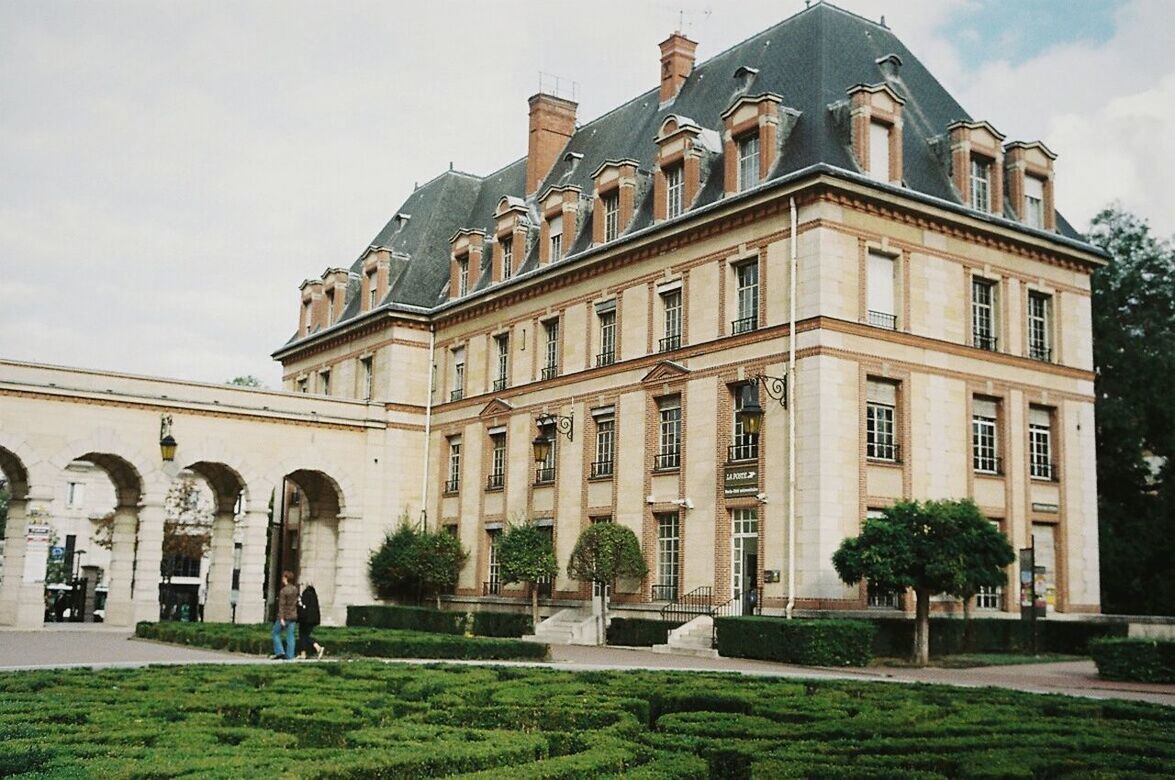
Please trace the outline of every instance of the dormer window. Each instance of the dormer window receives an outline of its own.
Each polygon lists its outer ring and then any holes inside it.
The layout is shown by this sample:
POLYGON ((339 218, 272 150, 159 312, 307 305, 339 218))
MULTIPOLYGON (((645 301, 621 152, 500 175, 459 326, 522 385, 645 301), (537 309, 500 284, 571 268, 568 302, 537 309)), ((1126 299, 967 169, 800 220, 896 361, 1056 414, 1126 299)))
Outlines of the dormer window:
POLYGON ((632 220, 636 195, 638 164, 634 159, 606 160, 593 174, 595 189, 592 232, 593 244, 600 244, 615 240, 621 236, 632 220))
MULTIPOLYGON (((886 83, 873 84, 858 84, 847 90, 849 97, 849 125, 853 154, 861 171, 876 181, 898 185, 903 181, 902 130, 902 111, 905 101, 886 83)), ((884 72, 896 57, 880 60, 884 72)))
POLYGON ((665 172, 666 192, 666 218, 671 219, 681 215, 683 210, 684 194, 684 165, 676 165, 665 172))
POLYGON ((476 273, 482 268, 482 258, 486 237, 484 232, 474 229, 460 229, 450 239, 452 257, 450 271, 449 296, 452 299, 463 297, 471 291, 471 273, 476 273))
POLYGON ((952 178, 955 188, 964 204, 980 212, 1002 214, 1004 201, 1003 169, 1004 165, 1003 136, 988 123, 981 121, 958 121, 948 127, 950 146, 952 178))
POLYGON ((720 140, 716 131, 705 129, 686 116, 670 114, 663 121, 654 140, 657 146, 656 161, 653 173, 653 219, 657 222, 681 216, 693 202, 704 183, 703 173, 708 170, 707 157, 720 149, 720 140))
POLYGON ((606 242, 614 240, 619 236, 619 222, 620 200, 618 191, 614 191, 602 198, 604 213, 604 241, 606 242))
POLYGON ((1041 142, 1017 142, 1006 144, 1004 157, 1008 199, 1015 214, 1027 227, 1050 231, 1056 230, 1056 217, 1054 205, 1054 191, 1053 166, 1056 155, 1041 142))
POLYGON ((367 275, 368 299, 368 309, 370 310, 375 308, 377 304, 377 294, 378 292, 376 274, 374 272, 367 275))
POLYGON ((504 281, 512 278, 514 266, 513 253, 513 237, 506 237, 501 240, 502 254, 502 277, 504 281))
POLYGON ((335 321, 335 311, 334 290, 329 294, 327 296, 327 312, 326 325, 329 326, 335 321))
POLYGON ((1032 176, 1026 176, 1024 180, 1024 222, 1031 228, 1044 229, 1044 181, 1032 176))
POLYGON ((869 175, 876 180, 888 182, 890 178, 890 126, 873 120, 870 124, 869 145, 869 175))
POLYGON ((760 161, 760 143, 758 133, 746 136, 738 140, 738 191, 744 191, 758 185, 759 181, 760 161))
POLYGON ((970 169, 970 186, 971 206, 977 210, 987 212, 991 211, 990 195, 991 185, 991 166, 989 161, 976 157, 972 157, 970 169))
POLYGON ((563 258, 563 218, 561 214, 551 218, 548 224, 550 232, 548 246, 549 262, 556 262, 563 258))
POLYGON ((458 296, 463 297, 468 294, 469 268, 469 261, 468 256, 457 259, 458 269, 458 296))

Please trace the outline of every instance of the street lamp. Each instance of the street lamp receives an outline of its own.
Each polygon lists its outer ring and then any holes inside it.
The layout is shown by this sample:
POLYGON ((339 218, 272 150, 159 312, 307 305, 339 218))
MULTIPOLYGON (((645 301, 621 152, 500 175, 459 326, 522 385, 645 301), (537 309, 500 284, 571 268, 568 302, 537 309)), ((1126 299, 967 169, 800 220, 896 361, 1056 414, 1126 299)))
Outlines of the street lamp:
POLYGON ((160 438, 159 443, 162 459, 165 463, 174 461, 177 445, 176 439, 172 436, 171 431, 172 419, 171 415, 163 415, 161 418, 160 438))
POLYGON ((567 416, 544 414, 536 418, 536 425, 539 431, 532 443, 535 462, 541 464, 546 462, 553 442, 551 431, 565 435, 569 441, 573 441, 574 415, 573 414, 567 416))
POLYGON ((758 400, 758 389, 761 384, 769 397, 778 401, 782 407, 787 408, 787 377, 775 377, 762 374, 757 374, 749 378, 748 384, 743 385, 741 403, 738 415, 743 430, 746 434, 755 435, 760 433, 764 411, 758 400))

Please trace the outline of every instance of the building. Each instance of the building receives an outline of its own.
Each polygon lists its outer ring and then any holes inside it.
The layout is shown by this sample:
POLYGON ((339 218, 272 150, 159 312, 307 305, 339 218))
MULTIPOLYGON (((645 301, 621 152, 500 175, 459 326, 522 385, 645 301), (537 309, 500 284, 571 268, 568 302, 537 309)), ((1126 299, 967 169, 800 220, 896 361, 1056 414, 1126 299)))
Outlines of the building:
MULTIPOLYGON (((816 4, 703 63, 695 62, 695 42, 676 32, 660 43, 660 84, 597 119, 579 125, 575 102, 549 93, 530 97, 527 156, 483 177, 450 170, 416 189, 357 259, 300 285, 298 332, 276 352, 289 391, 364 399, 383 405, 407 452, 424 470, 387 473, 407 495, 419 484, 428 525, 457 533, 471 554, 456 594, 472 598, 509 596, 498 578, 493 544, 506 524, 524 516, 550 528, 562 568, 582 528, 601 519, 626 524, 641 538, 651 576, 618 588, 617 602, 660 603, 708 586, 720 602, 760 588, 766 610, 901 606, 901 598, 841 584, 830 556, 866 515, 899 498, 973 498, 1018 548, 1035 541, 1056 611, 1099 612, 1090 275, 1105 259, 1054 210, 1054 152, 1038 141, 1008 140, 993 123, 969 116, 887 27, 826 4, 816 4), (757 401, 765 410, 758 435, 745 429, 739 407, 757 401), (537 436, 554 442, 544 462, 536 465, 531 441, 537 436)), ((586 586, 561 574, 552 585, 555 598, 583 599, 586 586)), ((994 591, 977 596, 977 608, 1013 611, 1017 600, 994 591)))

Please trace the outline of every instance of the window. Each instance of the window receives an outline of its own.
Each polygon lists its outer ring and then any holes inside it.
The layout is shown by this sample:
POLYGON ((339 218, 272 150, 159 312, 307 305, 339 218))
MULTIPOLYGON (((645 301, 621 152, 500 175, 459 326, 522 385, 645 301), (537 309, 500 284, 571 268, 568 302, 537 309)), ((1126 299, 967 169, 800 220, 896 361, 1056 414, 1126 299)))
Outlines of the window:
POLYGON ((500 591, 501 582, 500 575, 500 566, 498 554, 498 544, 500 536, 500 530, 495 529, 487 531, 488 538, 487 573, 488 581, 485 588, 485 595, 497 595, 500 591))
POLYGON ((989 280, 974 277, 972 281, 972 325, 973 345, 981 349, 995 351, 997 347, 997 338, 996 333, 997 327, 995 301, 995 283, 989 280))
POLYGON ((299 378, 297 381, 297 388, 298 392, 303 393, 308 393, 309 389, 309 384, 307 378, 299 378))
POLYGON ((660 513, 655 516, 657 527, 657 578, 652 595, 654 600, 663 601, 675 601, 678 594, 678 582, 680 567, 680 556, 679 515, 675 513, 660 513))
POLYGON ((509 356, 509 334, 500 334, 494 338, 497 361, 496 362, 496 377, 493 384, 493 391, 499 391, 505 389, 508 384, 509 356))
POLYGON ((469 261, 467 256, 458 260, 458 295, 462 297, 468 294, 469 268, 469 261))
POLYGON ((454 493, 458 492, 460 485, 461 451, 461 441, 460 437, 451 437, 449 441, 448 472, 448 476, 445 486, 445 493, 454 493))
POLYGON ((735 265, 737 297, 737 311, 738 317, 732 323, 732 334, 739 334, 756 330, 758 326, 758 300, 759 296, 758 275, 758 264, 756 260, 735 265))
POLYGON ((603 311, 598 310, 598 316, 600 332, 600 352, 597 356, 596 366, 606 366, 615 363, 615 304, 613 300, 611 310, 603 311))
POLYGON ((738 191, 744 191, 753 187, 759 183, 760 160, 760 149, 759 138, 757 134, 752 134, 738 140, 738 191))
POLYGON ((494 490, 503 488, 504 482, 506 451, 506 436, 505 432, 491 434, 491 468, 487 483, 487 489, 494 490))
POLYGON ((512 237, 501 238, 502 254, 502 277, 503 281, 508 280, 513 276, 513 241, 512 237))
POLYGON ((738 598, 743 596, 745 591, 755 587, 757 580, 758 546, 758 526, 757 509, 737 509, 732 512, 732 557, 731 564, 733 597, 738 598))
POLYGON ((595 459, 591 466, 591 478, 609 478, 613 475, 615 435, 615 422, 612 414, 598 416, 595 418, 596 428, 596 438, 595 459))
POLYGON ((544 323, 545 337, 545 362, 542 372, 542 380, 550 379, 558 376, 559 354, 559 320, 551 320, 544 323))
POLYGON ((371 400, 373 393, 373 357, 367 357, 359 359, 360 367, 361 386, 362 400, 371 400))
POLYGON ((659 402, 659 444, 654 466, 656 470, 664 470, 680 468, 681 439, 682 432, 681 425, 681 413, 680 398, 676 396, 671 398, 663 399, 659 402))
POLYGON ((659 344, 659 352, 665 352, 675 350, 681 347, 682 303, 681 289, 677 289, 669 292, 663 293, 661 297, 664 308, 664 335, 659 344))
POLYGON ((1051 311, 1051 296, 1031 290, 1028 295, 1028 304, 1027 321, 1029 356, 1034 359, 1045 361, 1051 361, 1050 331, 1051 311))
POLYGON ((980 586, 976 594, 976 608, 984 610, 998 610, 1002 608, 1002 588, 998 586, 980 586))
POLYGON ((1024 181, 1024 221, 1029 227, 1044 229, 1044 182, 1040 179, 1030 176, 1025 176, 1024 181))
MULTIPOLYGON (((871 608, 884 608, 895 609, 900 608, 899 592, 894 590, 882 588, 870 580, 867 584, 867 606, 871 608)), ((879 519, 884 518, 884 512, 879 509, 867 509, 866 519, 879 519)))
POLYGON ((895 257, 870 250, 867 257, 867 320, 869 325, 890 329, 896 329, 895 281, 895 257))
POLYGON ((309 332, 313 330, 312 305, 311 301, 306 301, 303 305, 302 319, 305 326, 306 331, 309 332))
POLYGON ((897 386, 893 383, 871 379, 867 381, 866 427, 866 454, 868 459, 895 462, 899 460, 899 453, 895 432, 897 386))
POLYGON ((452 390, 450 396, 451 401, 461 400, 463 397, 465 372, 465 351, 463 347, 453 350, 454 373, 452 390))
POLYGON ((555 482, 556 464, 557 436, 551 438, 547 453, 546 459, 540 464, 536 470, 535 479, 535 484, 549 484, 555 482))
POLYGON ((619 192, 615 191, 602 197, 602 205, 604 213, 604 242, 611 241, 617 238, 619 234, 619 192))
POLYGON ((758 434, 745 433, 740 413, 745 402, 758 390, 754 385, 739 385, 732 388, 734 398, 733 421, 733 442, 728 451, 728 462, 756 460, 758 458, 759 438, 758 434))
POLYGON ((890 125, 875 121, 870 123, 869 142, 869 174, 872 178, 882 181, 888 182, 890 178, 890 125))
POLYGON ((368 309, 375 309, 377 302, 377 277, 375 273, 367 274, 368 292, 368 309))
POLYGON ((78 482, 69 482, 67 486, 67 506, 71 508, 78 508, 82 506, 84 502, 85 484, 78 482))
POLYGON ((334 294, 332 290, 332 293, 326 296, 328 306, 326 323, 328 326, 334 322, 335 318, 335 307, 334 294))
POLYGON ((1029 412, 1029 441, 1030 475, 1034 479, 1056 480, 1056 473, 1052 458, 1051 437, 1052 415, 1049 409, 1043 407, 1031 406, 1029 412))
POLYGON ((998 451, 997 425, 998 419, 998 406, 997 401, 990 399, 974 398, 973 403, 973 467, 975 472, 985 474, 997 474, 1001 473, 998 451))
POLYGON ((549 258, 550 262, 556 262, 562 258, 563 246, 563 219, 562 215, 558 215, 551 218, 549 222, 549 258))
POLYGON ((318 386, 320 395, 330 395, 330 370, 319 372, 319 382, 318 386))
POLYGON ((684 184, 683 165, 675 165, 665 172, 666 194, 666 218, 671 219, 677 217, 683 212, 684 184))
POLYGON ((970 170, 971 207, 980 211, 989 212, 993 209, 990 200, 990 182, 991 164, 986 160, 972 156, 970 170))

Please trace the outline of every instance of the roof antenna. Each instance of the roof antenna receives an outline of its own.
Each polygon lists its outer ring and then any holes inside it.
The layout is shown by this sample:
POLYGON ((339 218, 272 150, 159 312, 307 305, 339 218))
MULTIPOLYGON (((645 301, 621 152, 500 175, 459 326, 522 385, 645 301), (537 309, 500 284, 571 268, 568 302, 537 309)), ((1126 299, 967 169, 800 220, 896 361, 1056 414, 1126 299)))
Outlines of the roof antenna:
POLYGON ((880 18, 880 26, 888 29, 887 26, 886 21, 884 13, 880 18))

